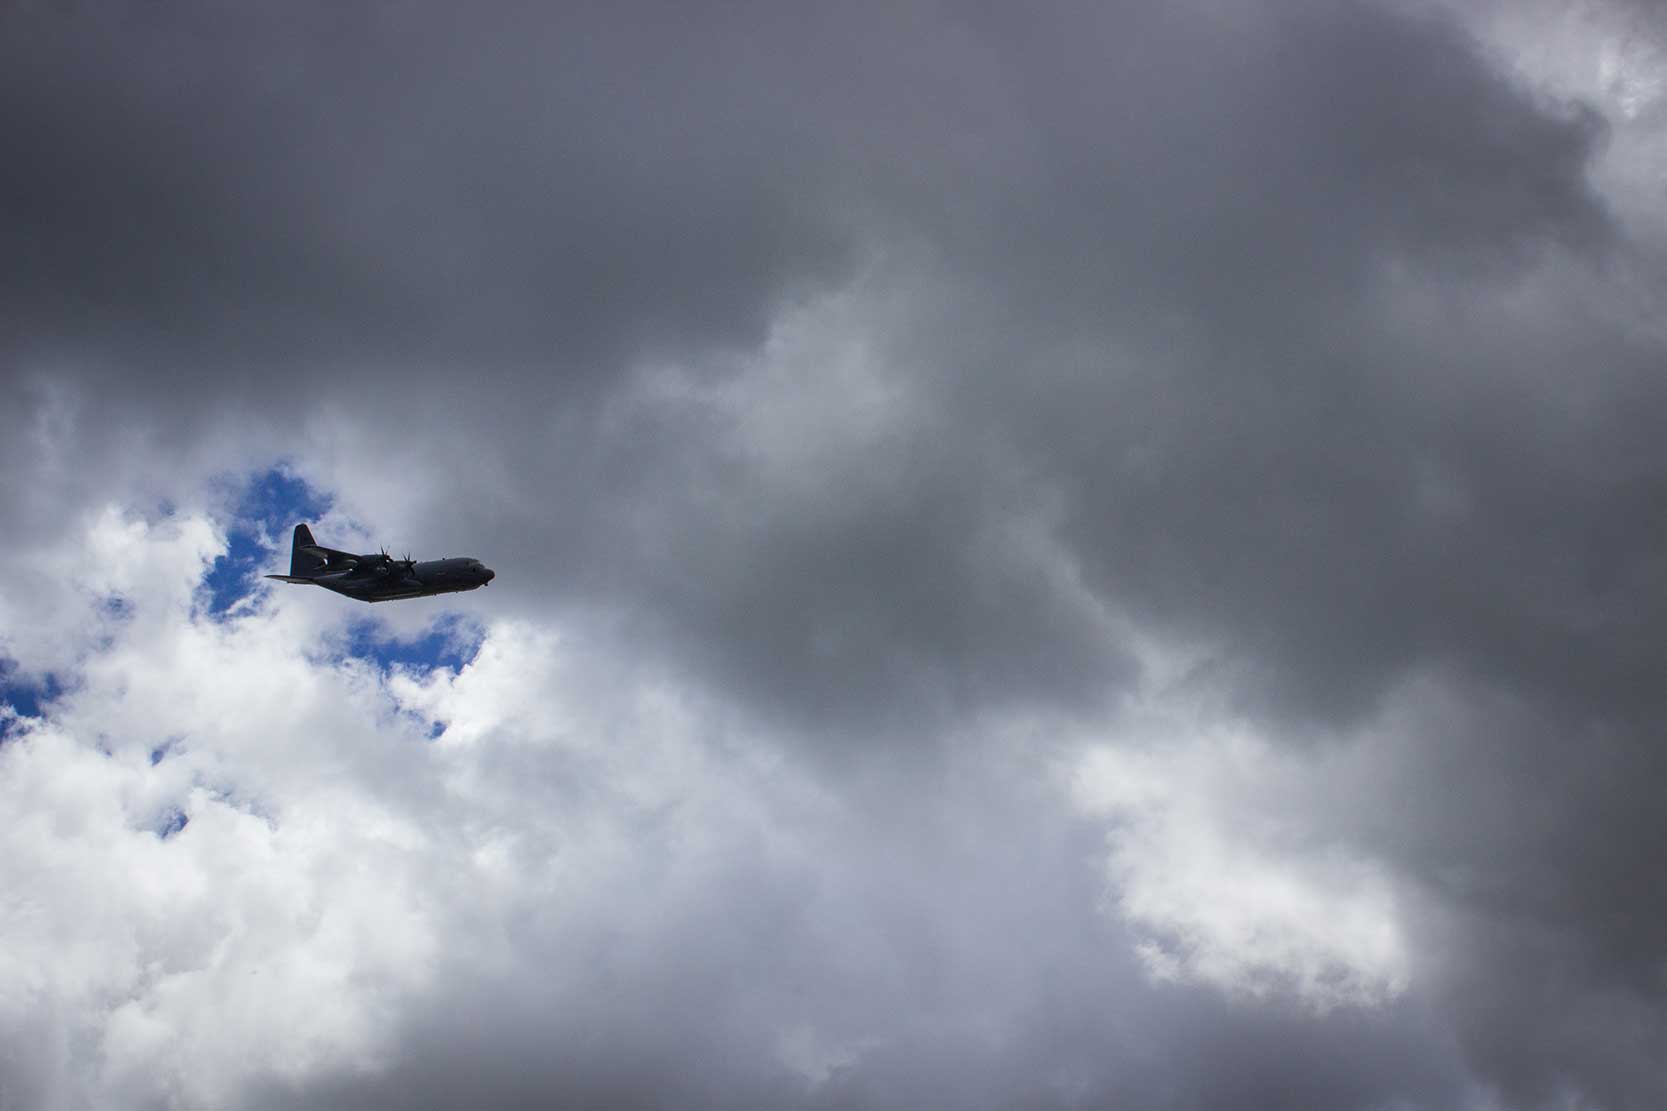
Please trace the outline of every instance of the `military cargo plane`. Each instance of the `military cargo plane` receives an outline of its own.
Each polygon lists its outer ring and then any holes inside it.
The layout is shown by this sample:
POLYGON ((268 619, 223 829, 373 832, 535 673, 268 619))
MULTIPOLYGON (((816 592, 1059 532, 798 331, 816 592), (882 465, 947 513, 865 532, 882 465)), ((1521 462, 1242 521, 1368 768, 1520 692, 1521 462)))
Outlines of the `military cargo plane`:
POLYGON ((294 530, 290 574, 264 576, 284 582, 316 585, 362 601, 376 602, 472 590, 491 582, 496 575, 477 559, 461 557, 419 562, 410 558, 394 559, 384 550, 375 554, 353 554, 316 545, 307 524, 298 524, 294 530))

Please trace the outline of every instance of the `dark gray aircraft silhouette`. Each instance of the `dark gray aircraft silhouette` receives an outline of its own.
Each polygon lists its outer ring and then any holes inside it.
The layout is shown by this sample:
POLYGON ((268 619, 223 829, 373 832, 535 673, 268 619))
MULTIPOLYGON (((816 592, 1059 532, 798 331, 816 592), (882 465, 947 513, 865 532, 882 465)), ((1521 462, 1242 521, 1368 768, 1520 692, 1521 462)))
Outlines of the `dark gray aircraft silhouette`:
POLYGON ((410 558, 392 559, 385 550, 375 554, 358 555, 317 546, 306 524, 298 524, 294 531, 290 575, 265 575, 284 582, 316 585, 362 601, 375 602, 472 590, 489 583, 496 575, 476 559, 464 557, 418 562, 410 558))

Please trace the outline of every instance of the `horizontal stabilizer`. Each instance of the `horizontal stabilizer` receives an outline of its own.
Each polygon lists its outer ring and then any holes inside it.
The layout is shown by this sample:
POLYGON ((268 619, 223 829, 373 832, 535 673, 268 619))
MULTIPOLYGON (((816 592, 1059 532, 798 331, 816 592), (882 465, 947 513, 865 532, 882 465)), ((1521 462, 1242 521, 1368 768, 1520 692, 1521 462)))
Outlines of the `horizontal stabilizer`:
POLYGON ((315 581, 311 578, 286 575, 267 574, 264 577, 290 583, 311 584, 315 581))

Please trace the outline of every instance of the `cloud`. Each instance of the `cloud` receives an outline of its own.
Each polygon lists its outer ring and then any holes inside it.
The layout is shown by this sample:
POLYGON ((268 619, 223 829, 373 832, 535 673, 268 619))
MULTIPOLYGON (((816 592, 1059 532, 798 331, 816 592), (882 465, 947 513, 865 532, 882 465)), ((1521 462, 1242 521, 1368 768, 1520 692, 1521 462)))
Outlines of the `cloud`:
MULTIPOLYGON (((293 591, 219 619, 194 603, 210 554, 192 546, 212 527, 199 517, 156 526, 113 510, 91 526, 111 558, 155 577, 42 719, 0 747, 0 779, 15 819, 3 834, 6 889, 29 894, 8 904, 8 999, 8 1101, 77 1107, 121 1100, 156 1107, 228 1101, 295 1107, 342 1100, 374 1106, 648 1099, 673 1084, 699 1101, 886 1102, 976 1049, 992 1056, 957 1089, 957 1103, 1068 1102, 1114 1083, 1137 1095, 1165 1082, 1121 1018, 1099 1030, 1105 999, 1148 992, 1131 951, 1095 912, 1094 830, 1069 817, 1064 794, 1013 735, 970 736, 948 779, 923 798, 914 775, 832 780, 690 682, 629 658, 586 631, 493 620, 473 656, 455 666, 390 668, 327 651, 357 614, 293 591), (1075 1032, 1057 1042, 1032 1025, 1040 1020, 1075 1032)), ((1168 1000, 1147 998, 1165 1018, 1164 1056, 1235 1035, 1245 1020, 1206 998, 1168 1000)))
POLYGON ((0 1106, 406 1105, 1525 1106, 1659 1103, 1663 910, 1655 896, 1662 554, 1660 116, 1649 96, 1659 52, 1635 5, 1177 4, 1026 10, 945 7, 494 9, 12 11, 0 17, 0 201, 10 213, 0 262, 0 676, 10 711, 0 749, 3 969, 0 1106), (297 516, 329 543, 486 559, 499 579, 461 602, 364 608, 254 579, 297 516))
POLYGON ((1394 904, 1393 887, 1372 861, 1352 857, 1346 846, 1301 843, 1310 834, 1281 816, 1288 811, 1313 812, 1290 796, 1325 776, 1281 764, 1293 760, 1253 738, 1228 736, 1167 745, 1154 753, 1109 746, 1091 750, 1077 774, 1077 794, 1084 808, 1109 818, 1108 883, 1116 910, 1146 937, 1137 948, 1150 975, 1161 981, 1193 980, 1252 997, 1287 991, 1322 1013, 1338 1006, 1374 1006, 1408 988, 1408 954, 1394 904))

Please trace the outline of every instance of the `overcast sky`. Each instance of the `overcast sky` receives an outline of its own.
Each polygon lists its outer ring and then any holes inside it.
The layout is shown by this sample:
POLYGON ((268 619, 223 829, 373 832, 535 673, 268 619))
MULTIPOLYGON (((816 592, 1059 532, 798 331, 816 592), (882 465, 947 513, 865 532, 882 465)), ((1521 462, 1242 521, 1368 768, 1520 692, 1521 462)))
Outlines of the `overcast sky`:
POLYGON ((356 1107, 1652 1109, 1667 1105, 1667 314, 1667 20, 1642 1, 1157 0, 1090 4, 5 4, 0 24, 0 1110, 356 1107), (376 607, 258 577, 284 568, 297 519, 330 547, 478 557, 498 573, 487 590, 376 607))

